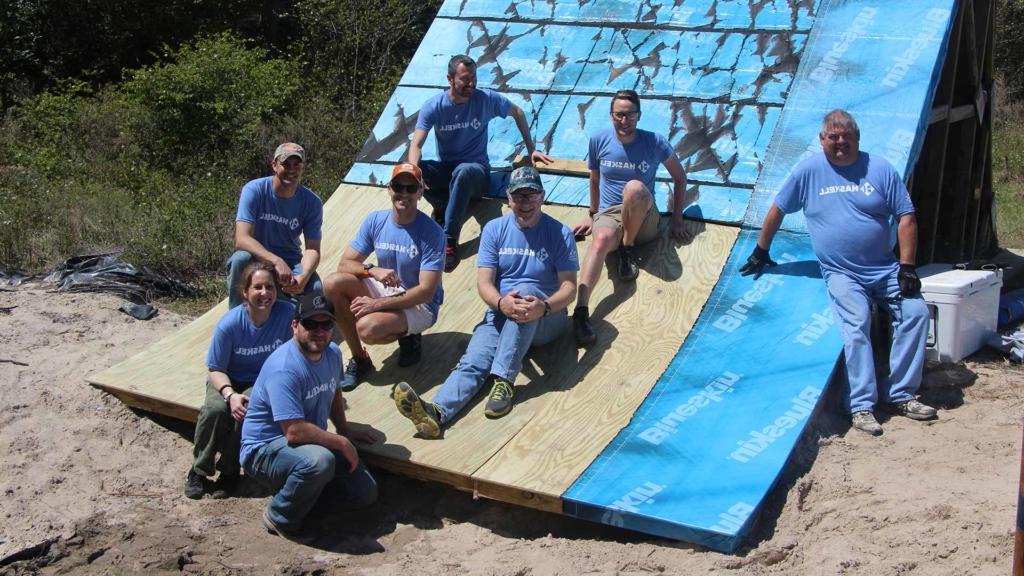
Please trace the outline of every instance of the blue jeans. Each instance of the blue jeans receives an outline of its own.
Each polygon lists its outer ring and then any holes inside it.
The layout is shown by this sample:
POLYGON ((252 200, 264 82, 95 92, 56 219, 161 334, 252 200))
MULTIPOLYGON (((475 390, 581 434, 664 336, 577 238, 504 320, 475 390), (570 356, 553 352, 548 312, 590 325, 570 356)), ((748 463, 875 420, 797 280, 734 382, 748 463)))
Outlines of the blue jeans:
POLYGON ((354 509, 368 506, 377 500, 378 490, 376 482, 361 461, 353 472, 349 472, 349 462, 340 454, 316 444, 291 446, 283 436, 260 447, 244 466, 245 473, 276 492, 266 509, 273 522, 286 531, 294 532, 300 529, 304 519, 325 491, 335 497, 347 508, 354 509))
POLYGON ((901 296, 896 272, 871 285, 863 285, 843 274, 823 270, 834 317, 843 340, 846 370, 850 388, 849 407, 851 413, 866 410, 872 410, 879 398, 884 402, 901 402, 914 399, 922 377, 929 320, 927 305, 921 297, 905 298, 901 296), (870 305, 872 301, 887 308, 892 319, 893 334, 889 362, 890 371, 884 386, 878 387, 870 338, 871 322, 870 305))
MULTIPOLYGON (((227 274, 228 306, 230 310, 244 301, 240 293, 242 273, 247 265, 255 261, 251 253, 237 249, 228 259, 226 264, 227 274)), ((305 285, 304 293, 323 293, 321 278, 315 272, 305 285)), ((292 301, 295 299, 291 295, 280 292, 277 297, 292 301)), ((302 272, 301 263, 297 263, 292 270, 293 274, 298 274, 302 272)))
POLYGON ((445 162, 430 160, 421 160, 419 166, 422 170, 425 183, 428 187, 424 196, 437 211, 443 212, 445 217, 443 229, 450 242, 457 244, 470 200, 484 196, 489 186, 489 166, 481 163, 471 163, 445 162))
MULTIPOLYGON (((514 383, 522 365, 522 361, 530 347, 547 344, 559 337, 567 326, 567 314, 566 310, 523 324, 516 323, 499 312, 489 309, 482 320, 475 328, 466 351, 455 368, 432 399, 440 407, 442 423, 449 421, 463 409, 491 374, 514 383)), ((547 297, 532 287, 521 287, 520 294, 524 296, 531 294, 543 298, 547 297)))

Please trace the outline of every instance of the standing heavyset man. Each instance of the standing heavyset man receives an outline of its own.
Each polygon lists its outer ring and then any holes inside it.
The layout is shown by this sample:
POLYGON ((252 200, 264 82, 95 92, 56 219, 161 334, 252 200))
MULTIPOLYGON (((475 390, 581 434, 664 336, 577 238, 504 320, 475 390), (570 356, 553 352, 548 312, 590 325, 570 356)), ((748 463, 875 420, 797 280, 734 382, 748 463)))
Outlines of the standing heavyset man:
POLYGON ((797 165, 782 186, 764 220, 760 237, 750 257, 741 269, 741 274, 760 276, 766 266, 776 265, 769 257, 769 247, 786 214, 803 210, 812 244, 825 280, 835 320, 843 338, 846 372, 850 387, 849 406, 854 427, 875 436, 883 432, 873 413, 879 395, 891 412, 917 420, 934 419, 937 410, 918 401, 915 396, 921 381, 929 316, 927 306, 920 295, 921 283, 915 271, 917 230, 914 208, 906 188, 898 173, 884 158, 859 151, 859 128, 849 112, 834 110, 825 116, 818 137, 824 153, 813 155, 797 165), (892 319, 893 333, 888 376, 880 392, 876 380, 870 335, 872 302, 887 308, 892 319), (890 241, 890 217, 898 221, 899 261, 894 257, 890 241))
POLYGON ((405 163, 395 165, 388 186, 392 209, 373 212, 362 223, 356 235, 344 252, 336 271, 325 280, 325 293, 333 302, 340 331, 352 354, 345 371, 343 389, 347 391, 354 388, 374 370, 373 363, 362 344, 383 344, 399 340, 398 366, 409 366, 419 361, 421 354, 421 333, 435 323, 443 300, 442 271, 444 264, 444 235, 437 223, 417 209, 423 190, 422 172, 415 164, 405 163), (365 262, 371 253, 377 254, 377 265, 365 262))
POLYGON ((426 197, 434 208, 435 217, 442 225, 447 239, 445 271, 452 272, 459 262, 458 243, 467 208, 471 199, 483 196, 489 185, 490 168, 487 150, 489 121, 496 117, 504 118, 511 114, 522 137, 529 163, 552 161, 548 156, 536 150, 525 115, 521 109, 504 96, 486 89, 477 89, 477 67, 474 60, 464 55, 456 55, 449 60, 447 76, 449 89, 427 100, 420 110, 408 153, 408 162, 417 165, 422 169, 427 190, 426 197), (440 160, 421 160, 422 148, 428 132, 434 130, 440 160))
POLYGON ((300 183, 305 167, 305 150, 296 143, 283 143, 276 148, 271 166, 274 175, 249 181, 242 189, 235 224, 234 239, 236 251, 229 257, 227 264, 229 309, 241 303, 239 287, 242 270, 254 260, 267 262, 276 269, 284 294, 295 296, 308 292, 319 292, 323 289, 316 271, 319 262, 323 205, 318 196, 300 183), (300 234, 305 244, 303 249, 300 234))
POLYGON ((641 114, 639 97, 634 90, 620 90, 613 97, 610 108, 612 127, 593 134, 590 139, 588 160, 590 198, 589 215, 572 230, 575 236, 583 236, 593 233, 594 237, 583 262, 577 302, 573 316, 575 339, 580 346, 590 345, 597 339, 589 318, 589 299, 598 280, 608 254, 618 247, 619 259, 618 273, 621 280, 634 281, 639 274, 639 267, 633 250, 635 246, 649 242, 657 237, 660 220, 653 193, 658 164, 664 164, 673 180, 670 233, 673 238, 681 239, 686 235, 681 212, 694 198, 686 198, 686 173, 665 136, 636 128, 641 114))
POLYGON ((542 211, 544 193, 538 172, 532 167, 520 167, 511 174, 508 197, 512 213, 487 223, 482 232, 477 263, 477 284, 479 295, 488 307, 483 319, 475 328, 465 353, 431 402, 423 402, 406 382, 397 383, 393 393, 399 412, 411 420, 420 434, 428 438, 440 438, 442 426, 452 420, 469 402, 485 382, 491 380, 492 386, 485 408, 486 417, 498 418, 511 411, 513 404, 513 386, 529 348, 550 343, 563 333, 567 324, 566 308, 575 297, 578 262, 574 239, 568 228, 542 211))
POLYGON ((373 503, 378 495, 376 482, 360 461, 354 443, 371 443, 374 439, 367 432, 351 428, 346 421, 344 400, 339 385, 341 362, 340 349, 330 339, 334 325, 334 315, 329 301, 320 294, 305 294, 299 301, 292 324, 293 338, 276 349, 265 362, 256 381, 242 428, 240 460, 246 474, 275 492, 263 515, 263 522, 267 529, 290 540, 305 541, 312 535, 302 530, 304 520, 322 494, 329 494, 350 508, 364 507, 373 503), (335 425, 336 433, 327 431, 328 418, 335 425))

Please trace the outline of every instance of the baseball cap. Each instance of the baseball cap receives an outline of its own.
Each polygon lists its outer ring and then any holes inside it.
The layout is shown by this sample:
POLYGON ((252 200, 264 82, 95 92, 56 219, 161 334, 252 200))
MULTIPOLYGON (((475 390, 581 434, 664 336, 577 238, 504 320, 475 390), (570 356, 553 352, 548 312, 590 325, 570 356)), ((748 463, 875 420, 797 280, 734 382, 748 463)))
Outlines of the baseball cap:
POLYGON ((522 189, 528 189, 543 193, 544 191, 541 181, 540 175, 536 168, 529 166, 524 166, 514 170, 510 177, 509 184, 507 189, 510 194, 522 189))
POLYGON ((335 320, 333 305, 323 294, 308 293, 310 294, 303 294, 299 300, 295 313, 295 319, 302 320, 319 315, 325 315, 335 320))
POLYGON ((410 163, 402 163, 395 165, 392 172, 391 179, 392 180, 403 174, 407 174, 413 176, 419 185, 423 187, 424 183, 422 177, 422 171, 418 166, 410 163))
POLYGON ((292 156, 298 156, 301 161, 305 162, 305 152, 302 146, 294 143, 281 143, 276 149, 274 155, 274 159, 279 162, 283 162, 292 156))

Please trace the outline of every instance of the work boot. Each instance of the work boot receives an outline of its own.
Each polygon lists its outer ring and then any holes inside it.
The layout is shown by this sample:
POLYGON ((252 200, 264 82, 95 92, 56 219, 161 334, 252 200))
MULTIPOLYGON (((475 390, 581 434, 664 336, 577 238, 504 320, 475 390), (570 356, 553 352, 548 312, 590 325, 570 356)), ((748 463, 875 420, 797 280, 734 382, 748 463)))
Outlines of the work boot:
POLYGON ((407 382, 399 382, 393 389, 392 394, 399 412, 405 417, 412 421, 420 435, 425 438, 434 439, 439 438, 441 434, 440 409, 436 404, 422 401, 407 382))
POLYGON ((894 403, 889 406, 889 410, 894 414, 921 421, 933 419, 937 416, 937 412, 935 408, 926 405, 915 399, 902 402, 894 403))
POLYGON ((359 384, 367 379, 375 370, 373 363, 364 347, 362 355, 353 357, 349 359, 342 377, 342 391, 348 391, 354 390, 359 384))
POLYGON ((587 307, 583 306, 579 306, 575 308, 573 315, 573 330, 575 340, 578 346, 588 346, 592 344, 596 341, 596 334, 589 320, 589 311, 587 307))
POLYGON ((513 386, 507 379, 495 376, 493 379, 493 384, 484 412, 488 418, 499 418, 505 415, 511 411, 513 404, 513 386))
POLYGON ((214 489, 211 493, 211 498, 216 499, 223 499, 232 496, 237 489, 240 479, 240 475, 236 473, 234 474, 227 474, 221 473, 214 485, 214 489))
POLYGON ((460 257, 457 250, 457 243, 453 240, 449 238, 445 248, 445 267, 444 271, 447 273, 451 273, 458 265, 460 261, 460 257))
POLYGON ((205 486, 204 477, 196 473, 194 470, 190 469, 187 475, 184 493, 187 498, 197 500, 203 498, 206 489, 205 486))
POLYGON ((287 531, 281 528, 273 521, 269 515, 269 510, 265 510, 262 516, 262 523, 269 533, 275 534, 289 541, 301 544, 308 545, 315 540, 315 535, 301 530, 297 531, 287 531))
POLYGON ((872 412, 868 410, 864 410, 852 413, 852 426, 857 429, 867 433, 873 436, 881 435, 883 431, 872 412))
POLYGON ((421 334, 411 334, 398 339, 399 349, 399 353, 397 363, 399 367, 405 367, 413 365, 419 362, 421 357, 421 334))
POLYGON ((633 251, 633 247, 629 246, 621 245, 618 250, 619 258, 619 276, 622 281, 635 281, 639 274, 639 266, 633 251))

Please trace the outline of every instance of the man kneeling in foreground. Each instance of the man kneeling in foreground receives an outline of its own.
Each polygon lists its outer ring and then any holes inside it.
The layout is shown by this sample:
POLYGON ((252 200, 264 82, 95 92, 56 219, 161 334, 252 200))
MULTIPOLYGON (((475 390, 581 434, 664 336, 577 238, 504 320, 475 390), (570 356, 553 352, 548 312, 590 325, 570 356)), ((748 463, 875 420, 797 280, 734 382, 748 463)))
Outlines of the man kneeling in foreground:
POLYGON ((276 349, 266 360, 255 383, 248 410, 243 423, 240 456, 245 473, 276 492, 264 512, 263 522, 268 530, 290 540, 307 541, 312 536, 301 531, 303 521, 323 493, 333 495, 348 508, 360 508, 372 504, 377 498, 376 482, 359 459, 354 442, 371 443, 375 439, 364 431, 353 430, 347 425, 339 380, 341 373, 341 354, 338 346, 330 341, 335 319, 330 302, 322 295, 306 294, 300 299, 292 325, 293 338, 276 349), (337 433, 327 432, 328 417, 334 423, 337 433))
POLYGON ((513 403, 513 385, 529 347, 548 344, 559 337, 568 326, 566 308, 575 298, 579 264, 573 235, 566 226, 542 211, 544 195, 539 173, 532 167, 521 167, 511 174, 508 197, 512 213, 486 223, 481 235, 477 263, 477 285, 479 294, 489 308, 474 331, 465 353, 430 403, 423 402, 406 382, 399 382, 392 393, 401 414, 412 421, 421 435, 428 438, 440 438, 442 425, 450 421, 466 406, 486 380, 492 380, 492 388, 484 410, 487 417, 498 418, 511 411, 513 403))

